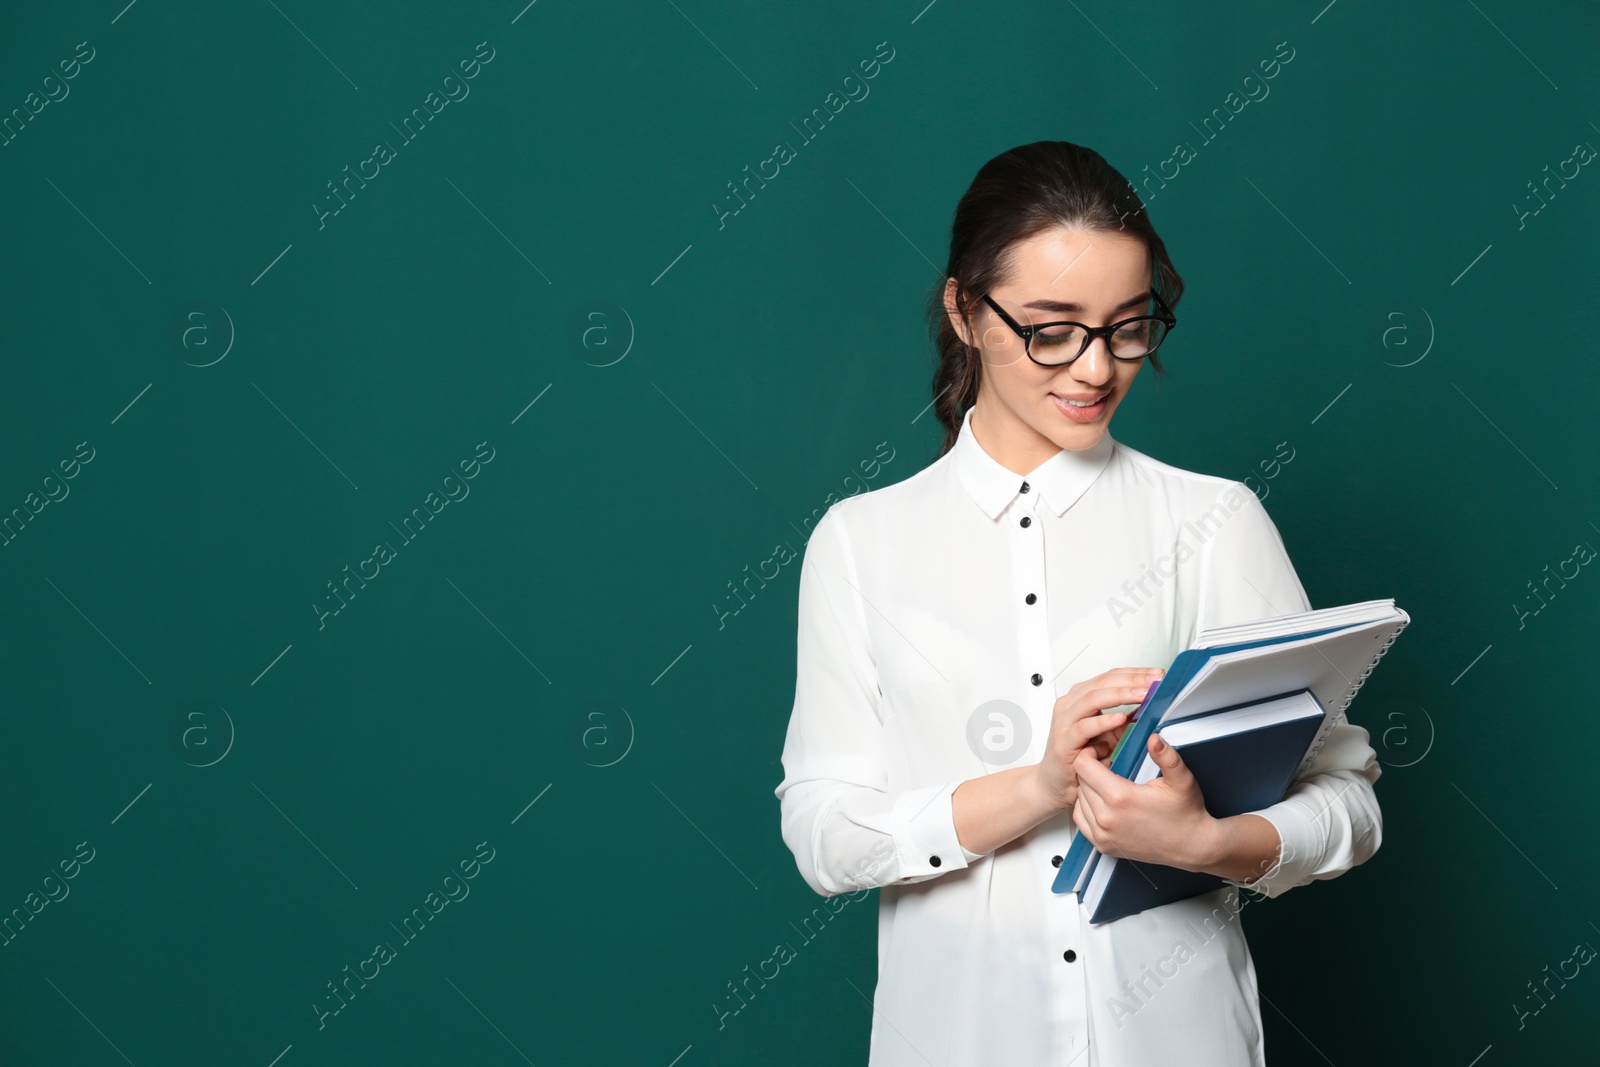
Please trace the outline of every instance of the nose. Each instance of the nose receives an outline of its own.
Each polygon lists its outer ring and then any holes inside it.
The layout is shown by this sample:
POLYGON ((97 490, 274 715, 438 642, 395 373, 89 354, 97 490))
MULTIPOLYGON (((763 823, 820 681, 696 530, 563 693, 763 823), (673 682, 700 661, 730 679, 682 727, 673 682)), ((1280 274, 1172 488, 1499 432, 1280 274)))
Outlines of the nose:
POLYGON ((1093 339, 1085 350, 1068 366, 1074 377, 1085 384, 1098 388, 1111 381, 1115 374, 1116 360, 1110 355, 1108 338, 1099 335, 1093 339))

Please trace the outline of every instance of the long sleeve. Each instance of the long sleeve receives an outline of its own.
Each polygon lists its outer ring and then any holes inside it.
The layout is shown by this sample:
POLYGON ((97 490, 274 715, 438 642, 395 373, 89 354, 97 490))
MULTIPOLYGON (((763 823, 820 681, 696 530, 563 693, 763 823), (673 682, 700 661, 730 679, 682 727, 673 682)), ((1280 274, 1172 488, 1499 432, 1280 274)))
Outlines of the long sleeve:
POLYGON ((980 857, 961 846, 954 825, 951 796, 959 781, 935 782, 899 790, 889 790, 884 759, 881 696, 866 627, 867 611, 878 609, 865 603, 837 504, 824 513, 806 545, 799 581, 796 690, 782 757, 785 776, 775 791, 780 803, 782 834, 807 885, 824 896, 888 885, 917 883, 963 868, 980 857))
MULTIPOLYGON (((1315 880, 1333 878, 1370 859, 1382 842, 1382 816, 1373 785, 1382 773, 1366 729, 1346 719, 1333 729, 1316 758, 1294 782, 1282 801, 1254 813, 1270 820, 1283 842, 1278 862, 1254 880, 1227 882, 1272 897, 1315 880)), ((1312 610, 1277 529, 1260 501, 1242 482, 1230 482, 1196 524, 1211 533, 1200 550, 1202 572, 1198 625, 1199 629, 1312 610)))

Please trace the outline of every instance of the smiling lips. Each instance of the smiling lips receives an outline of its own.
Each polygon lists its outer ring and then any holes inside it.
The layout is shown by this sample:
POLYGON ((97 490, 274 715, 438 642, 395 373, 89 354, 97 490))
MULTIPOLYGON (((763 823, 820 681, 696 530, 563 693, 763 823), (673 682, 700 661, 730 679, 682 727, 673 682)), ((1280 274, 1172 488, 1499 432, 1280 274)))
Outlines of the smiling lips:
POLYGON ((1077 422, 1084 423, 1091 422, 1097 419, 1104 413, 1110 391, 1100 394, 1089 394, 1073 397, 1064 397, 1054 393, 1050 394, 1053 403, 1065 416, 1077 422), (1083 403, 1092 399, 1094 403, 1083 403))

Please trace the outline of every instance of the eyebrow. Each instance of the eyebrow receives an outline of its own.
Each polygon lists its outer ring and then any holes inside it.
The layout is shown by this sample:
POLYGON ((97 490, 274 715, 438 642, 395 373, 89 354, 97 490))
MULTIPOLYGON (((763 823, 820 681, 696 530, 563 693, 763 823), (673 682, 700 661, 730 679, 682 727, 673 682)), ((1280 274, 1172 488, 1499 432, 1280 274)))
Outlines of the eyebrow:
MULTIPOLYGON (((1086 309, 1083 305, 1075 302, 1065 302, 1046 299, 1040 299, 1021 305, 1025 307, 1055 312, 1083 313, 1086 309)), ((1116 311, 1134 307, 1144 304, 1152 298, 1152 292, 1146 291, 1117 305, 1111 310, 1116 311)))

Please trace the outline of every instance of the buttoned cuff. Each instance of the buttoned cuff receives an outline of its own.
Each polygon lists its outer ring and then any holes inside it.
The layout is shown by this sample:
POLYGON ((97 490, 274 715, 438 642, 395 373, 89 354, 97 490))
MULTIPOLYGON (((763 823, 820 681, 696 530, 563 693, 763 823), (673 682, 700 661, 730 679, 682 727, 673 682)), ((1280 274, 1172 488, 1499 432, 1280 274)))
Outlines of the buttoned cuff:
POLYGON ((1280 838, 1280 853, 1275 863, 1257 878, 1247 881, 1224 879, 1228 884, 1258 893, 1268 898, 1276 897, 1289 889, 1308 883, 1307 870, 1314 869, 1323 848, 1323 832, 1318 822, 1303 806, 1292 800, 1285 800, 1262 810, 1250 813, 1266 819, 1276 828, 1280 838))
POLYGON ((952 795, 961 782, 956 781, 939 785, 904 791, 896 801, 893 811, 893 835, 901 877, 896 884, 915 883, 963 868, 979 856, 966 850, 959 842, 954 823, 952 795))

